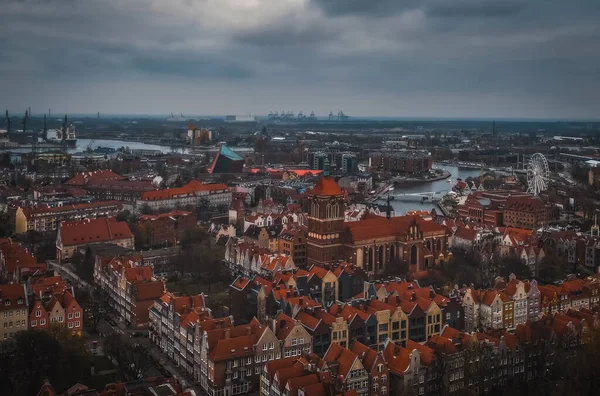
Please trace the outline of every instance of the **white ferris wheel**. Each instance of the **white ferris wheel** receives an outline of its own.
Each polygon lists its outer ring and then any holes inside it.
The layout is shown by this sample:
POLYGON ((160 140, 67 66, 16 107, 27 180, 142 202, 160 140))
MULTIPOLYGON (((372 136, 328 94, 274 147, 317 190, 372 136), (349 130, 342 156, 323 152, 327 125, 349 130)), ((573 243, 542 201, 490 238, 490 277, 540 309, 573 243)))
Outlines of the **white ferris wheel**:
POLYGON ((540 153, 536 153, 531 156, 527 166, 527 172, 528 192, 531 192, 535 197, 542 191, 546 190, 549 184, 549 168, 548 163, 544 155, 540 153))

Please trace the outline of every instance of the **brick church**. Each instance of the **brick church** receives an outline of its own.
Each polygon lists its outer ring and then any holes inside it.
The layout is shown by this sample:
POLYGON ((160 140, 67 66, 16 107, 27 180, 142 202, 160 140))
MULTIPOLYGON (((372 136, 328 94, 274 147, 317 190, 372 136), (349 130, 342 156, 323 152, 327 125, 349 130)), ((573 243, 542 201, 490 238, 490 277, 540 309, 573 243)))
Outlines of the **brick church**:
POLYGON ((409 264, 412 271, 419 271, 435 267, 438 263, 448 258, 448 240, 450 233, 446 227, 431 220, 427 220, 417 215, 408 215, 390 218, 374 215, 367 215, 363 220, 344 223, 345 204, 344 193, 332 177, 325 176, 318 181, 313 189, 308 191, 308 217, 307 262, 309 266, 315 264, 320 266, 341 261, 348 261, 374 275, 381 273, 392 260, 401 260, 409 264))

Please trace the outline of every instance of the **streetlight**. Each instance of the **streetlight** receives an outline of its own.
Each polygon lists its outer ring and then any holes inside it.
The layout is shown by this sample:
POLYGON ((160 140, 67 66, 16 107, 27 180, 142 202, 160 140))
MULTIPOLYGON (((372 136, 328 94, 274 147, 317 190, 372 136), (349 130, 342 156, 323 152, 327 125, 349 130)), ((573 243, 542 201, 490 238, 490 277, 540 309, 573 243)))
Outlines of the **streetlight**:
POLYGON ((389 220, 391 217, 390 197, 390 191, 393 191, 395 187, 391 186, 390 186, 387 191, 387 203, 386 214, 386 218, 389 220))

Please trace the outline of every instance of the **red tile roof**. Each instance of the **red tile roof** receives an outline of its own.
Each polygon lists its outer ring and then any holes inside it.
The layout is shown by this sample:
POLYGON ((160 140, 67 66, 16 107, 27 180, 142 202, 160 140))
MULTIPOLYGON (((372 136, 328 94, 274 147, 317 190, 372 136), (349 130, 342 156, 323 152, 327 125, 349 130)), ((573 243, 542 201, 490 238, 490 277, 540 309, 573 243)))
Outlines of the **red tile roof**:
POLYGON ((153 279, 153 270, 151 266, 138 266, 134 267, 126 268, 124 272, 125 279, 130 282, 139 282, 153 279))
POLYGON ((9 239, 3 239, 0 243, 0 256, 4 258, 4 271, 8 274, 14 274, 18 272, 18 270, 23 268, 37 265, 37 261, 34 256, 18 243, 14 243, 9 239))
POLYGON ((279 313, 276 318, 276 329, 275 333, 278 339, 281 341, 285 340, 296 325, 295 320, 288 316, 282 313, 279 313))
POLYGON ((320 196, 338 196, 343 195, 343 192, 333 177, 324 177, 319 178, 319 179, 313 189, 307 191, 308 195, 309 194, 320 196))
POLYGON ((198 192, 207 192, 225 190, 229 190, 226 184, 203 184, 197 180, 193 180, 182 187, 162 190, 144 192, 142 195, 142 200, 162 200, 182 196, 193 195, 198 192))
POLYGON ((386 237, 394 235, 399 236, 404 236, 408 235, 411 226, 415 224, 422 233, 433 233, 446 234, 447 228, 433 221, 429 221, 424 219, 419 216, 400 216, 389 219, 381 216, 371 216, 359 221, 345 223, 345 227, 351 234, 354 241, 365 240, 371 240, 382 237, 386 237))
POLYGON ((454 236, 455 237, 467 240, 472 242, 475 241, 476 237, 477 237, 478 231, 474 229, 465 227, 460 227, 455 231, 454 236))
POLYGON ((61 223, 59 230, 60 235, 63 246, 80 245, 95 243, 106 242, 123 239, 132 239, 133 235, 126 222, 119 222, 114 218, 106 218, 88 219, 73 221, 65 221, 61 223))
POLYGON ((360 358, 362 362, 365 369, 369 371, 373 369, 378 357, 378 352, 357 341, 354 341, 352 347, 351 351, 360 358))
POLYGON ((25 292, 25 288, 23 284, 7 284, 5 285, 0 285, 0 311, 8 311, 18 309, 27 308, 27 300, 25 292))
POLYGON ((232 287, 233 287, 239 290, 243 290, 250 282, 250 280, 246 278, 242 277, 239 277, 235 279, 236 280, 232 283, 232 287))
POLYGON ((163 295, 164 289, 164 284, 160 281, 152 281, 150 282, 144 282, 136 284, 136 301, 150 300, 149 299, 155 300, 159 298, 163 295))
POLYGON ((321 321, 317 318, 309 314, 304 311, 299 311, 297 315, 296 314, 296 319, 300 321, 304 326, 312 331, 316 330, 321 321))
POLYGON ((98 170, 100 171, 87 172, 83 172, 76 175, 76 176, 64 183, 65 185, 74 186, 84 186, 90 182, 95 183, 103 181, 112 180, 123 180, 126 178, 115 173, 110 170, 98 170))
POLYGON ((408 348, 404 348, 398 345, 393 342, 389 342, 385 348, 383 354, 387 364, 390 371, 397 375, 402 377, 409 366, 410 362, 410 356, 411 352, 408 348))
POLYGON ((329 363, 334 361, 338 362, 338 374, 342 375, 344 378, 348 378, 348 374, 349 374, 355 362, 358 358, 356 354, 336 343, 331 343, 329 348, 323 358, 325 361, 329 363))

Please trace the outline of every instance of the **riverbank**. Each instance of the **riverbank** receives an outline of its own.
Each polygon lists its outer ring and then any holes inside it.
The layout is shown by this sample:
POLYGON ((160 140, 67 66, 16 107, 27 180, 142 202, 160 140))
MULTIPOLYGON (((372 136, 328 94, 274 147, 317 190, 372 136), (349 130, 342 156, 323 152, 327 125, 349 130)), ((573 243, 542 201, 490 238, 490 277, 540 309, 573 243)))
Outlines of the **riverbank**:
POLYGON ((425 178, 393 178, 394 184, 405 184, 409 183, 411 184, 426 183, 430 183, 446 179, 450 177, 451 173, 448 171, 444 169, 441 175, 431 178, 423 179, 425 178))

